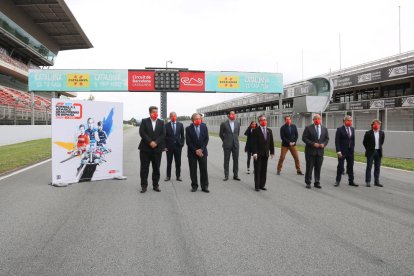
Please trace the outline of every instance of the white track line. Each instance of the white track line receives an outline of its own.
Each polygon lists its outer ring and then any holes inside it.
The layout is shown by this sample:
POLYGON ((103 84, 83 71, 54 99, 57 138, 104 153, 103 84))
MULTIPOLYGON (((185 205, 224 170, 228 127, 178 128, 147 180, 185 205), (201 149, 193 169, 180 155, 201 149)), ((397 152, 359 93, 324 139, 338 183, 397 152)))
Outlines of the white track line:
POLYGON ((48 162, 52 160, 51 157, 50 159, 40 162, 30 166, 14 172, 4 176, 0 177, 0 181, 2 180, 10 177, 23 172, 31 169, 38 166, 48 162))

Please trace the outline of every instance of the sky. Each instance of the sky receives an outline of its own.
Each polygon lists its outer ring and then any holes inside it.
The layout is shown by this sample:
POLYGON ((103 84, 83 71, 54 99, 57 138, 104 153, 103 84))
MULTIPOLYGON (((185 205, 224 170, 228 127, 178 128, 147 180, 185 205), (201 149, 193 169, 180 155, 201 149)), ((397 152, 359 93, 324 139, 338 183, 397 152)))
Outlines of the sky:
MULTIPOLYGON (((165 67, 166 61, 172 60, 170 67, 187 68, 191 70, 220 71, 281 72, 285 84, 312 77, 332 71, 394 55, 399 53, 399 17, 401 36, 401 52, 414 51, 414 0, 349 0, 345 1, 299 0, 282 1, 270 0, 117 0, 65 0, 70 9, 93 45, 93 49, 60 51, 53 69, 143 69, 147 67, 165 67)), ((148 117, 148 107, 152 105, 160 106, 160 93, 94 92, 95 100, 124 102, 124 119, 148 117)), ((210 94, 190 94, 168 93, 168 112, 175 111, 179 115, 191 115, 197 108, 244 96, 243 94, 220 93, 210 94)), ((87 98, 90 93, 79 93, 78 99, 87 98)))

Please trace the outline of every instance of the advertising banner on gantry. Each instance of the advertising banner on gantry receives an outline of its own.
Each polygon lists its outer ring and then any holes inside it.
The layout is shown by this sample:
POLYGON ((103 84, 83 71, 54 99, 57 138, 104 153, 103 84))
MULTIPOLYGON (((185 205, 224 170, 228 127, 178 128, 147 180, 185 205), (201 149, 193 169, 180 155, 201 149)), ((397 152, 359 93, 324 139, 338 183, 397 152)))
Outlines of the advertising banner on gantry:
POLYGON ((123 175, 123 103, 87 101, 76 101, 57 99, 52 99, 52 184, 58 186, 81 182, 117 178, 123 175))
POLYGON ((279 73, 266 73, 211 71, 196 71, 169 69, 143 70, 136 69, 122 70, 100 70, 96 69, 88 70, 79 69, 59 70, 34 70, 29 70, 29 91, 47 91, 92 92, 96 91, 133 92, 201 92, 214 93, 218 92, 239 93, 283 93, 283 76, 279 73))
POLYGON ((29 70, 29 91, 106 91, 128 91, 128 70, 101 70, 72 69, 68 70, 29 70))
POLYGON ((283 93, 283 81, 282 74, 276 73, 261 73, 239 72, 209 72, 205 72, 206 81, 206 85, 205 90, 208 91, 220 92, 243 93, 283 93))

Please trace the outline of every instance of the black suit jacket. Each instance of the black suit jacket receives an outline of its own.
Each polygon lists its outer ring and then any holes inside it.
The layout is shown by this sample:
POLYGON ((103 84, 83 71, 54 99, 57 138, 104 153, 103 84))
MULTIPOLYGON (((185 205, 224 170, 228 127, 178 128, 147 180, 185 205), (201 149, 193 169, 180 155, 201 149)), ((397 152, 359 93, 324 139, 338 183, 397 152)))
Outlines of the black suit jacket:
POLYGON ((247 136, 245 148, 245 152, 252 152, 253 145, 252 144, 252 134, 254 130, 255 129, 253 129, 249 127, 248 127, 245 132, 244 135, 247 136))
POLYGON ((171 150, 177 147, 183 147, 185 139, 184 130, 183 124, 179 122, 176 122, 176 133, 174 136, 174 132, 172 126, 172 122, 170 121, 165 125, 166 135, 165 143, 167 149, 171 150))
POLYGON ((142 120, 140 125, 139 132, 141 139, 138 149, 143 151, 150 152, 160 152, 164 151, 165 147, 165 134, 164 121, 157 119, 156 123, 155 130, 153 130, 151 118, 147 118, 142 120), (149 145, 151 141, 155 141, 157 143, 157 147, 153 150, 149 145))
POLYGON ((336 152, 341 152, 343 155, 352 154, 354 153, 355 141, 355 131, 353 127, 350 127, 351 134, 350 138, 346 130, 346 128, 343 124, 343 126, 337 128, 335 139, 336 152))
POLYGON ((267 135, 267 139, 265 140, 262 130, 262 129, 259 125, 252 133, 251 140, 252 138, 252 154, 257 154, 258 157, 269 157, 269 152, 271 153, 270 154, 274 155, 274 144, 272 130, 268 128, 266 128, 267 135))
MULTIPOLYGON (((371 129, 365 133, 363 141, 363 144, 366 150, 365 155, 367 157, 371 156, 374 154, 375 150, 375 140, 374 131, 371 129)), ((384 142, 385 138, 385 133, 381 130, 379 130, 379 141, 380 157, 382 157, 382 146, 384 142)))
POLYGON ((315 148, 314 145, 316 143, 327 145, 329 141, 329 135, 326 127, 320 125, 321 135, 320 133, 320 138, 318 139, 316 131, 315 126, 316 125, 312 124, 308 126, 306 126, 302 136, 302 141, 306 144, 305 149, 305 154, 313 156, 323 156, 324 154, 324 148, 315 148))
POLYGON ((195 151, 198 149, 202 149, 203 151, 204 156, 208 156, 207 145, 208 145, 209 137, 208 130, 206 124, 202 123, 199 127, 200 127, 200 134, 198 139, 197 137, 194 124, 192 124, 186 128, 185 132, 186 136, 186 143, 188 147, 187 156, 194 155, 195 155, 195 151))
POLYGON ((289 134, 289 126, 286 124, 284 124, 280 129, 280 135, 282 142, 282 146, 286 147, 290 147, 290 142, 294 142, 296 145, 296 143, 298 139, 298 133, 296 125, 292 124, 290 125, 291 131, 289 134))

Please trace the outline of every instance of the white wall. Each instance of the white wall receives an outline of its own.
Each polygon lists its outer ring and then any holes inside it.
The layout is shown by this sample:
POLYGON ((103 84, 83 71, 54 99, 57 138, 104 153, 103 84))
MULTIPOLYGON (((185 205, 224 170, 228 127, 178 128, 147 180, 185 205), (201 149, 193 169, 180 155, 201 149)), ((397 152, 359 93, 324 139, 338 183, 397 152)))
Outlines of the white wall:
POLYGON ((29 125, 0 125, 0 146, 5 145, 18 143, 38 139, 47 138, 51 138, 51 125, 33 125, 35 126, 29 125))

